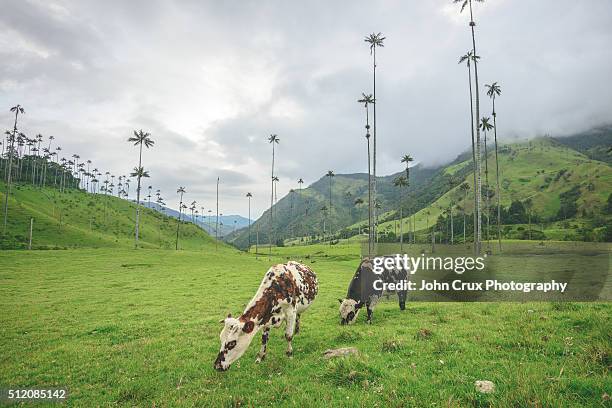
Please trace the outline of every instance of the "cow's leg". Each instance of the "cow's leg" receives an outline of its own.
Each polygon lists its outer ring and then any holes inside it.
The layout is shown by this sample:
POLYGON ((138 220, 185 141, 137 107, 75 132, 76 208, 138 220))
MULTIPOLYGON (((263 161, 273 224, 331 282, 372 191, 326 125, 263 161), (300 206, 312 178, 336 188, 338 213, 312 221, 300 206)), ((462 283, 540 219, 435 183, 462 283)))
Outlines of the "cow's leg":
POLYGON ((295 310, 287 311, 286 320, 286 324, 285 337, 288 343, 287 350, 286 352, 287 356, 292 356, 293 351, 292 346, 292 341, 294 334, 295 330, 296 318, 296 314, 295 310))
POLYGON ((257 356, 256 361, 258 363, 265 359, 265 355, 266 357, 267 344, 269 336, 270 327, 266 326, 268 327, 265 327, 262 335, 262 343, 261 348, 257 356))
POLYGON ((300 319, 301 315, 299 313, 296 315, 296 319, 294 333, 295 335, 299 334, 300 330, 300 319))
POLYGON ((405 310, 405 304, 407 296, 407 291, 403 290, 404 291, 399 291, 398 294, 399 304, 400 310, 405 310))
POLYGON ((370 303, 366 303, 367 317, 367 322, 368 324, 372 324, 372 321, 373 307, 370 303))

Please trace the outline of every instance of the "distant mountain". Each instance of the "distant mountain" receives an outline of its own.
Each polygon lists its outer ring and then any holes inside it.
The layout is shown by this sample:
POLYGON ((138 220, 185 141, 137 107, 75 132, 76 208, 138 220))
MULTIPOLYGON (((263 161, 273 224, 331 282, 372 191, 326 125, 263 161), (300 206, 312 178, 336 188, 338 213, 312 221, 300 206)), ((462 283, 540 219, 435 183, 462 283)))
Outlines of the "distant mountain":
POLYGON ((555 137, 554 139, 560 143, 580 152, 584 154, 592 160, 597 160, 612 164, 612 125, 603 125, 575 135, 563 137, 555 137))
MULTIPOLYGON (((499 150, 502 181, 502 204, 507 206, 514 200, 533 199, 534 209, 541 210, 540 216, 554 219, 575 192, 579 189, 581 198, 574 202, 578 216, 594 217, 602 213, 602 208, 612 188, 612 168, 604 163, 611 163, 612 127, 601 127, 574 136, 554 138, 548 137, 517 143, 501 145, 499 150)), ((367 173, 339 174, 332 178, 332 204, 329 212, 329 178, 325 176, 303 190, 296 189, 281 199, 273 206, 274 228, 274 238, 280 240, 322 233, 324 217, 326 231, 341 232, 346 236, 355 235, 367 222, 367 173)), ((460 154, 455 160, 443 166, 428 168, 420 164, 410 169, 410 186, 404 194, 404 215, 417 213, 417 229, 429 227, 448 206, 449 199, 458 204, 463 196, 458 193, 458 185, 466 181, 471 188, 473 181, 471 150, 460 154)), ((400 190, 393 185, 393 180, 404 172, 400 172, 377 179, 379 206, 379 222, 383 231, 392 232, 400 203, 400 190)), ((255 242, 257 232, 261 243, 268 243, 270 209, 251 225, 251 243, 255 242)), ((229 234, 225 237, 226 241, 244 249, 248 245, 249 237, 246 228, 229 234)), ((489 166, 494 166, 494 148, 489 144, 489 166)), ((490 186, 494 187, 494 169, 489 167, 490 186)), ((468 199, 465 210, 471 213, 473 206, 468 199)))
MULTIPOLYGON (((222 238, 236 230, 238 230, 247 226, 249 222, 248 218, 243 217, 239 215, 224 215, 219 217, 219 237, 222 238)), ((192 218, 190 213, 183 213, 180 218, 184 221, 191 222, 199 226, 206 231, 210 235, 215 236, 216 216, 206 216, 204 217, 198 216, 198 221, 192 218)), ((162 206, 155 203, 151 203, 149 208, 156 210, 174 218, 179 218, 179 212, 171 208, 162 206)), ((149 207, 149 203, 143 202, 144 207, 149 207)))

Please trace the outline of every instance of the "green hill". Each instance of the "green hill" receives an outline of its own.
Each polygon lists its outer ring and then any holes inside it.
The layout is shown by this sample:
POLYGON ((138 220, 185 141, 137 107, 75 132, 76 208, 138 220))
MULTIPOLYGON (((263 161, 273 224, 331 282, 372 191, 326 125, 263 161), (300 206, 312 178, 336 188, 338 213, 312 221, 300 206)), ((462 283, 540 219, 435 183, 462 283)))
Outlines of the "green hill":
MULTIPOLYGON (((90 194, 74 189, 68 189, 62 194, 56 189, 35 187, 30 184, 17 184, 12 187, 9 204, 7 236, 0 238, 0 248, 26 248, 28 244, 30 218, 34 218, 32 247, 36 249, 86 247, 129 247, 134 245, 135 204, 131 202, 108 195, 98 194, 90 194)), ((164 215, 152 209, 142 208, 140 230, 140 245, 145 248, 175 248, 175 243, 177 220, 164 215)), ((182 222, 180 229, 179 249, 203 249, 214 244, 214 240, 200 228, 190 223, 182 222)), ((0 183, 0 200, 4 201, 5 184, 0 183)))
MULTIPOLYGON (((297 236, 309 236, 313 234, 323 234, 323 221, 325 220, 326 233, 339 231, 367 217, 368 188, 367 183, 367 174, 359 173, 357 174, 336 174, 332 180, 332 201, 330 213, 329 190, 329 178, 324 176, 313 184, 301 190, 297 190, 280 199, 274 206, 274 216, 275 236, 277 240, 285 240, 297 236), (362 200, 362 204, 356 204, 357 199, 362 200)), ((426 206, 446 190, 441 172, 442 168, 426 168, 422 166, 414 166, 410 174, 411 184, 407 193, 420 198, 417 205, 426 206)), ((405 171, 401 171, 395 174, 377 178, 378 197, 381 208, 380 213, 388 212, 396 208, 401 193, 393 184, 393 179, 405 171)), ((251 225, 251 243, 255 242, 258 229, 260 242, 268 242, 270 211, 269 209, 251 225)), ((248 230, 243 228, 226 237, 226 241, 243 248, 248 245, 248 230)))
MULTIPOLYGON (((507 225, 505 238, 524 238, 522 223, 526 223, 529 212, 533 222, 546 223, 550 239, 570 238, 584 240, 602 239, 601 229, 610 223, 610 216, 605 210, 612 186, 612 173, 609 162, 609 147, 612 143, 612 127, 600 127, 588 132, 564 138, 546 137, 501 145, 499 150, 502 215, 507 225), (575 230, 570 235, 563 229, 586 229, 591 235, 575 230), (530 210, 524 207, 528 198, 533 204, 530 210), (573 225, 563 224, 569 220, 575 220, 573 225)), ((464 152, 446 166, 427 168, 420 165, 411 169, 410 180, 411 184, 404 194, 404 199, 400 204, 400 191, 392 182, 403 171, 378 179, 379 217, 380 233, 388 235, 385 239, 394 240, 399 230, 398 218, 399 206, 403 206, 404 222, 403 233, 409 230, 407 214, 412 214, 416 230, 422 234, 436 222, 447 222, 446 217, 440 218, 453 202, 454 230, 463 232, 463 214, 464 208, 470 225, 473 212, 473 176, 470 152, 464 152), (466 201, 459 187, 464 181, 471 187, 466 201)), ((296 243, 318 239, 322 233, 324 219, 327 235, 331 230, 336 238, 356 236, 367 227, 367 174, 337 174, 332 181, 332 209, 329 213, 329 178, 324 176, 307 188, 285 196, 274 205, 275 240, 296 243), (355 199, 361 199, 363 203, 355 206, 355 199)), ((260 243, 268 243, 270 212, 268 209, 251 227, 251 242, 253 245, 258 230, 260 243)), ((493 146, 489 145, 489 180, 492 212, 495 208, 495 168, 493 146)), ((248 245, 248 231, 243 229, 226 237, 227 241, 244 248, 248 245)), ((491 226, 494 222, 494 212, 491 216, 491 226)), ((468 226, 467 236, 472 235, 468 226)))
MULTIPOLYGON (((507 216, 511 202, 524 202, 529 198, 533 204, 531 211, 533 221, 539 220, 547 223, 562 222, 574 220, 596 229, 609 224, 610 218, 606 211, 607 202, 612 189, 612 168, 608 164, 590 159, 585 155, 551 138, 538 138, 531 141, 502 145, 499 151, 500 169, 501 203, 507 216)), ((466 199, 458 185, 448 191, 430 205, 417 212, 414 217, 417 230, 426 230, 452 205, 455 216, 455 227, 462 227, 463 207, 468 214, 473 214, 473 177, 471 172, 461 179, 471 187, 466 199)), ((489 153, 489 180, 493 195, 495 188, 495 176, 494 153, 489 153)), ((393 220, 380 224, 381 232, 395 232, 396 224, 393 220)), ((470 160, 448 167, 445 172, 450 173, 460 168, 469 168, 471 164, 470 160)), ((491 225, 495 224, 495 207, 496 199, 494 195, 490 198, 491 210, 491 225)), ((408 230, 408 218, 404 218, 404 231, 408 230)), ((388 218, 396 218, 397 214, 394 210, 388 218)))

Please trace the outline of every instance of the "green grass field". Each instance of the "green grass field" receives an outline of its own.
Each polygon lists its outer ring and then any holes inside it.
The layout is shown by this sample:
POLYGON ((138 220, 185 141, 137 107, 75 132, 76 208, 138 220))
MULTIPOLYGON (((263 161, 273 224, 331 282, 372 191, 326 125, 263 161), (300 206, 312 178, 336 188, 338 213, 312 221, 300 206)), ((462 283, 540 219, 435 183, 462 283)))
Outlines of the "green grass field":
POLYGON ((394 301, 381 303, 374 313, 374 325, 366 325, 362 315, 355 326, 339 326, 337 298, 343 297, 359 259, 358 245, 275 248, 273 261, 221 246, 217 253, 209 243, 203 251, 134 250, 110 248, 51 251, 0 251, 0 318, 2 353, 0 384, 23 387, 66 386, 70 388, 69 406, 363 406, 457 406, 562 406, 606 406, 602 394, 611 394, 612 304, 606 303, 410 303, 403 313, 394 301), (229 312, 240 313, 254 294, 271 262, 304 257, 320 277, 320 293, 311 309, 303 316, 301 333, 294 339, 294 358, 286 358, 283 329, 272 329, 267 358, 258 366, 254 361, 259 345, 259 335, 240 361, 225 373, 214 372, 212 365, 219 348, 220 319, 229 312), (324 350, 344 346, 358 347, 360 356, 334 360, 323 359, 324 350), (473 387, 476 380, 492 380, 498 388, 494 394, 478 394, 473 387))

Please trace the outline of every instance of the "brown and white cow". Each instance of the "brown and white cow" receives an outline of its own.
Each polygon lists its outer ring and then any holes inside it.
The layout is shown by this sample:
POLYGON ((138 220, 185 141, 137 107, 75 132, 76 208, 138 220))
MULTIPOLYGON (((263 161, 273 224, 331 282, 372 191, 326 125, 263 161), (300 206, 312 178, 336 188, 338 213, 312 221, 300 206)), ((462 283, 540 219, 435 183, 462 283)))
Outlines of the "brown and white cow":
POLYGON ((242 356, 259 330, 263 329, 262 340, 262 345, 255 361, 259 362, 265 358, 270 327, 279 327, 282 322, 286 322, 285 337, 288 343, 287 355, 292 356, 292 337, 299 332, 300 316, 313 302, 318 291, 318 283, 316 275, 309 267, 297 262, 291 261, 285 264, 280 264, 272 266, 265 275, 256 294, 247 306, 241 316, 235 318, 230 315, 223 321, 224 327, 220 335, 221 347, 213 367, 220 371, 227 370, 233 362, 242 356))

